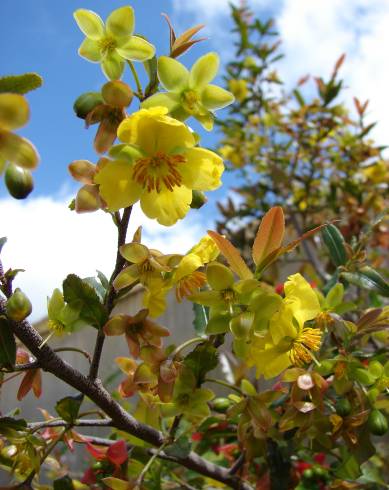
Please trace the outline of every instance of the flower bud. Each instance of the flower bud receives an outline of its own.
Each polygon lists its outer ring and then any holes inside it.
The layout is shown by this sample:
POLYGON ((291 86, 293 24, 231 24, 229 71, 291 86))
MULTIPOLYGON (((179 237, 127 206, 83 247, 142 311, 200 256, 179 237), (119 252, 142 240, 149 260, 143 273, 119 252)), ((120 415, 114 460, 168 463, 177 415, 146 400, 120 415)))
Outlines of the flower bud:
POLYGON ((106 104, 116 107, 120 108, 129 106, 133 98, 133 94, 131 88, 127 84, 122 81, 118 80, 114 80, 106 83, 102 88, 102 96, 106 104))
POLYGON ((23 293, 18 287, 8 300, 6 306, 6 310, 8 318, 14 321, 18 322, 23 320, 31 314, 32 310, 32 306, 30 301, 24 293, 23 293))
POLYGON ((370 412, 368 419, 368 427, 370 431, 373 435, 382 436, 387 432, 388 428, 388 422, 386 416, 380 411, 375 409, 370 412))
POLYGON ((230 406, 231 404, 230 400, 228 398, 218 397, 220 398, 215 398, 212 403, 212 406, 213 410, 219 413, 225 413, 230 406))
POLYGON ((208 199, 205 194, 201 191, 193 190, 192 193, 192 201, 190 205, 191 209, 200 209, 203 205, 207 203, 208 199))
POLYGON ((343 398, 345 399, 341 399, 336 402, 335 407, 336 413, 342 417, 344 417, 348 416, 351 412, 352 408, 350 402, 347 398, 343 398))
POLYGON ((82 119, 85 119, 88 114, 100 104, 104 104, 104 100, 102 96, 99 92, 88 92, 79 96, 74 103, 73 108, 77 116, 82 119))
POLYGON ((26 169, 21 168, 14 164, 9 164, 5 173, 5 183, 10 195, 16 199, 24 199, 33 191, 34 185, 32 175, 30 171, 26 169))

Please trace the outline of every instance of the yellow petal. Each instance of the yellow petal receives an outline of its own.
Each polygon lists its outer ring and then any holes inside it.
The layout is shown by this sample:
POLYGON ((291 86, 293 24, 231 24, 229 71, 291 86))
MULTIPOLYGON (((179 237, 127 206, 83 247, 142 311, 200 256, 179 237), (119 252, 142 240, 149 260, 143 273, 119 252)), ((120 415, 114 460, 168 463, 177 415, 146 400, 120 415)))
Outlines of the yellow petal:
POLYGON ((288 277, 284 287, 285 293, 285 301, 292 309, 294 318, 298 321, 300 327, 302 327, 306 321, 314 319, 321 311, 319 301, 317 296, 308 282, 303 277, 301 274, 297 273, 288 277))
POLYGON ((183 147, 190 148, 195 145, 195 139, 188 127, 180 121, 166 115, 169 110, 165 107, 161 107, 157 106, 149 109, 142 109, 123 121, 118 128, 118 137, 123 142, 135 145, 147 154, 151 155, 159 151, 170 153, 175 147, 183 147))
POLYGON ((133 33, 135 25, 135 20, 134 11, 131 6, 124 6, 111 12, 111 14, 107 17, 106 22, 107 31, 115 37, 131 36, 133 33))
POLYGON ((149 252, 148 248, 144 245, 139 243, 130 243, 124 245, 120 247, 120 254, 129 262, 138 264, 144 261, 149 256, 149 252))
POLYGON ((93 40, 97 40, 101 38, 104 34, 104 24, 101 18, 94 12, 90 10, 82 9, 78 9, 73 14, 76 21, 80 29, 85 35, 87 37, 93 40))
POLYGON ((183 277, 190 274, 202 266, 203 264, 199 256, 193 254, 189 254, 184 256, 181 261, 174 274, 174 282, 178 282, 183 277))
POLYGON ((183 186, 179 187, 175 187, 173 191, 162 190, 159 194, 155 191, 143 194, 140 201, 143 212, 150 218, 156 218, 159 223, 166 226, 171 226, 184 217, 190 209, 190 205, 192 198, 192 194, 191 190, 183 186))
POLYGON ((109 210, 116 211, 120 209, 131 205, 138 201, 141 195, 142 189, 132 178, 132 166, 127 162, 118 160, 106 164, 97 174, 94 179, 95 183, 100 185, 99 190, 101 196, 107 204, 109 210))
POLYGON ((224 170, 223 160, 214 152, 201 148, 192 148, 185 151, 185 156, 187 159, 187 163, 180 168, 180 172, 183 178, 183 183, 191 189, 204 191, 217 189, 222 183, 220 178, 224 170))
POLYGON ((140 276, 138 267, 136 264, 132 264, 121 271, 115 279, 113 283, 115 290, 119 290, 129 286, 139 279, 140 276))

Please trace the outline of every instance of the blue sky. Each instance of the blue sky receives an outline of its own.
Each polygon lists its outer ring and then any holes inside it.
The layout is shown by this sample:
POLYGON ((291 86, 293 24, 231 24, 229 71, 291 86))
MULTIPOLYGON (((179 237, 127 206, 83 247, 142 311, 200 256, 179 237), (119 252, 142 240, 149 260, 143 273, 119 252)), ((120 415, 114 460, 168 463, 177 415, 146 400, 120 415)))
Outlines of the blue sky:
MULTIPOLYGON (((115 8, 127 4, 121 0, 0 0, 0 11, 2 22, 0 33, 1 54, 0 74, 15 74, 31 71, 39 72, 45 80, 43 87, 28 96, 31 107, 31 122, 20 132, 33 141, 41 155, 41 163, 35 174, 36 189, 26 201, 20 202, 9 198, 0 179, 0 236, 8 236, 9 241, 2 254, 5 266, 26 269, 17 279, 17 285, 25 290, 34 304, 33 319, 44 315, 46 298, 70 271, 83 276, 92 275, 97 268, 110 274, 115 253, 115 231, 106 214, 77 215, 66 208, 78 185, 68 176, 67 165, 75 159, 97 160, 92 145, 95 129, 84 130, 83 121, 75 117, 71 106, 80 93, 99 89, 105 80, 99 67, 78 57, 77 50, 83 37, 71 15, 78 8, 88 8, 96 11, 104 18, 115 8)), ((342 71, 348 89, 343 94, 344 101, 352 108, 352 96, 370 100, 369 119, 381 121, 373 134, 382 145, 389 141, 389 66, 387 62, 387 49, 389 45, 389 0, 250 0, 250 4, 257 14, 266 17, 273 13, 283 41, 282 48, 286 58, 279 64, 279 70, 288 88, 303 75, 327 76, 342 53, 348 54, 342 71)), ((200 55, 211 50, 219 51, 224 62, 233 56, 228 0, 131 0, 136 13, 136 31, 148 37, 157 47, 159 55, 168 53, 168 28, 159 13, 163 11, 170 14, 179 32, 199 22, 207 23, 205 34, 210 38, 180 59, 189 66, 200 55)), ((215 201, 225 196, 232 177, 225 177, 225 187, 210 195, 210 203, 198 212, 192 211, 187 218, 172 228, 166 229, 143 217, 139 209, 135 209, 130 232, 143 223, 146 244, 167 252, 184 252, 210 228, 217 217, 215 201)), ((218 138, 202 130, 203 145, 213 146, 218 138)), ((125 80, 130 81, 130 74, 126 73, 125 80)))
MULTIPOLYGON (((92 148, 93 136, 97 127, 92 127, 89 131, 83 130, 83 121, 75 117, 72 108, 73 102, 81 93, 96 90, 106 81, 98 65, 88 62, 77 55, 78 47, 84 37, 73 20, 73 11, 80 7, 92 9, 99 13, 103 19, 114 9, 123 5, 123 1, 113 0, 109 2, 102 0, 68 0, 64 1, 42 0, 2 0, 1 8, 3 19, 13 19, 3 24, 0 33, 0 41, 3 47, 1 73, 14 74, 30 71, 37 71, 44 79, 44 87, 28 95, 32 116, 29 125, 22 130, 23 135, 31 139, 39 150, 41 157, 41 165, 34 175, 36 184, 34 195, 52 194, 74 186, 67 172, 67 165, 74 159, 86 158, 95 161, 96 155, 92 148)), ((170 1, 144 0, 134 0, 132 4, 136 13, 136 31, 146 36, 157 46, 159 54, 166 54, 168 50, 168 29, 166 23, 160 14, 162 10, 173 16, 173 9, 170 1)), ((204 43, 183 58, 189 64, 208 48, 204 43)), ((131 76, 127 68, 124 79, 132 83, 131 76)), ((206 135, 206 144, 210 145, 214 139, 206 135)), ((0 196, 7 194, 2 184, 0 196)), ((144 72, 142 65, 138 64, 140 72, 144 72)))

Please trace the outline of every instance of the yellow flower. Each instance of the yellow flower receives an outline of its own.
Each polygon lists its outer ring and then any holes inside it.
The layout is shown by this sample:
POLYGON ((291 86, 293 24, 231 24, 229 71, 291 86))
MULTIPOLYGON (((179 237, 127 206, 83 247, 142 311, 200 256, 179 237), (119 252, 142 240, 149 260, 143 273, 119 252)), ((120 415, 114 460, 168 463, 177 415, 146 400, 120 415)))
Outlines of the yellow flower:
POLYGON ((306 322, 315 318, 321 311, 318 298, 307 281, 299 273, 289 277, 284 287, 285 297, 280 309, 271 317, 268 332, 262 337, 255 334, 249 347, 247 363, 256 367, 258 377, 263 374, 266 379, 273 378, 291 365, 301 366, 312 361, 314 351, 318 351, 320 347, 322 334, 320 329, 305 326, 306 322))
POLYGON ((207 191, 217 189, 221 184, 220 178, 224 169, 223 161, 218 155, 206 149, 195 147, 195 137, 184 123, 167 116, 168 109, 163 107, 155 107, 150 109, 142 109, 124 120, 118 128, 118 138, 129 145, 112 151, 119 159, 109 163, 95 176, 95 183, 99 184, 99 191, 109 210, 114 211, 131 205, 140 200, 141 207, 145 215, 166 226, 172 225, 185 216, 189 210, 192 199, 192 190, 207 191))
POLYGON ((233 94, 238 101, 241 102, 247 98, 248 94, 247 82, 244 80, 233 79, 229 80, 229 89, 233 94))
POLYGON ((79 55, 92 62, 101 64, 102 71, 108 79, 115 80, 120 78, 123 72, 126 60, 139 61, 143 62, 153 57, 155 52, 155 47, 141 37, 133 35, 135 27, 135 18, 133 9, 129 6, 124 6, 113 11, 108 17, 105 24, 99 16, 93 11, 84 9, 79 9, 74 12, 74 17, 79 27, 86 37, 79 48, 79 55))
POLYGON ((198 270, 206 264, 215 260, 218 256, 220 252, 214 241, 209 236, 205 236, 182 258, 178 266, 175 270, 172 277, 172 282, 175 286, 176 290, 176 297, 177 301, 181 302, 183 298, 190 296, 204 285, 206 284, 206 277, 205 273, 198 270))

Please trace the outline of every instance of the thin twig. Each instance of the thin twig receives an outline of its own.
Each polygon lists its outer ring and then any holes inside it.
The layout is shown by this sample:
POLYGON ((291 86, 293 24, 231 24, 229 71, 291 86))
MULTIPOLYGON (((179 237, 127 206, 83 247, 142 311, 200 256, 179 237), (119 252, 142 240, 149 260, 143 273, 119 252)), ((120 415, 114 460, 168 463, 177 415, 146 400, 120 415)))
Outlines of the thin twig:
MULTIPOLYGON (((127 232, 129 222, 132 210, 132 206, 131 206, 124 209, 122 217, 118 226, 118 237, 117 254, 115 267, 110 279, 110 286, 106 296, 105 305, 109 315, 113 309, 116 292, 113 286, 113 282, 122 269, 125 263, 125 260, 120 253, 120 247, 125 243, 127 232)), ((105 335, 102 329, 100 329, 97 335, 93 357, 89 373, 89 378, 93 380, 97 379, 99 366, 105 339, 105 335)))

